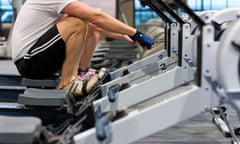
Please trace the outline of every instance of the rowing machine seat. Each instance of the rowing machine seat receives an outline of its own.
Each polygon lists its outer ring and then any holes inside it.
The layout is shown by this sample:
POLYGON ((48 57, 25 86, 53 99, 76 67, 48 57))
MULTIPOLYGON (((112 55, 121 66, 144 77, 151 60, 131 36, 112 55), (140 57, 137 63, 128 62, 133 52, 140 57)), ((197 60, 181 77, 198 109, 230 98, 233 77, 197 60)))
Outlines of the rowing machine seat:
POLYGON ((59 77, 58 76, 54 76, 49 78, 40 80, 38 79, 33 79, 23 78, 22 81, 22 85, 26 86, 27 87, 23 94, 20 94, 18 98, 18 103, 21 104, 28 106, 39 107, 64 107, 66 103, 67 105, 67 109, 69 113, 73 113, 74 109, 75 102, 76 102, 74 98, 71 94, 64 90, 56 89, 57 86, 59 81, 59 77))
POLYGON ((16 117, 4 116, 0 116, 0 122, 1 120, 0 127, 0 143, 3 144, 29 144, 33 143, 34 139, 40 134, 41 128, 41 121, 39 118, 33 117, 16 117))

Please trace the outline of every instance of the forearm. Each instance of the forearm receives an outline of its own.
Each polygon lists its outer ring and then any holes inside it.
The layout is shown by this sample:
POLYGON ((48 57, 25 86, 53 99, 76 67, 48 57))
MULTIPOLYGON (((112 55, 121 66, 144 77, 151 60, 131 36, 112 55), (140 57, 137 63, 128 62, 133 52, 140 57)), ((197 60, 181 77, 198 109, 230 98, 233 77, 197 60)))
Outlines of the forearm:
POLYGON ((125 34, 115 33, 107 31, 102 31, 101 33, 103 36, 113 38, 127 41, 131 43, 135 42, 129 37, 129 36, 125 34))
POLYGON ((108 14, 101 11, 99 11, 83 3, 84 2, 74 2, 73 3, 68 5, 63 11, 65 13, 69 15, 70 16, 78 17, 84 20, 88 21, 105 30, 108 31, 115 33, 120 33, 133 36, 136 32, 136 29, 132 27, 127 25, 116 19, 108 14))
POLYGON ((120 33, 111 32, 98 27, 98 26, 95 25, 91 23, 89 23, 90 27, 96 31, 98 31, 98 34, 99 32, 102 36, 118 39, 125 40, 131 43, 134 41, 128 36, 128 35, 120 33))
POLYGON ((137 42, 142 46, 149 48, 154 44, 154 40, 148 36, 132 27, 127 25, 111 16, 108 14, 101 11, 99 11, 79 1, 76 1, 66 6, 62 12, 68 14, 68 16, 76 17, 84 20, 94 24, 95 25, 106 31, 110 31, 107 33, 113 37, 117 37, 121 36, 118 34, 123 34, 122 36, 126 38, 130 38, 127 36, 131 36, 132 41, 136 41, 137 42))
POLYGON ((137 30, 134 28, 125 24, 118 20, 105 13, 101 13, 103 14, 97 18, 95 19, 97 20, 90 20, 90 22, 105 30, 105 34, 111 35, 115 37, 118 37, 119 39, 119 34, 124 34, 129 35, 131 36, 135 34, 137 30))

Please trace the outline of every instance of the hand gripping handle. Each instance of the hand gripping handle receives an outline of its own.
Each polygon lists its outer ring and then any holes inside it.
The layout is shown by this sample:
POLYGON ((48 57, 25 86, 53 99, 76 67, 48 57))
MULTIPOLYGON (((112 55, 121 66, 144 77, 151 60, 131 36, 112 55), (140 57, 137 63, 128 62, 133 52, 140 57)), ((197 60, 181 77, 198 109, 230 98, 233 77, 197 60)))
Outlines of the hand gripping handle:
POLYGON ((154 45, 155 42, 154 41, 152 38, 142 32, 138 30, 137 31, 133 36, 130 36, 130 38, 134 41, 140 42, 139 43, 142 47, 146 47, 147 49, 151 49, 152 45, 154 45))

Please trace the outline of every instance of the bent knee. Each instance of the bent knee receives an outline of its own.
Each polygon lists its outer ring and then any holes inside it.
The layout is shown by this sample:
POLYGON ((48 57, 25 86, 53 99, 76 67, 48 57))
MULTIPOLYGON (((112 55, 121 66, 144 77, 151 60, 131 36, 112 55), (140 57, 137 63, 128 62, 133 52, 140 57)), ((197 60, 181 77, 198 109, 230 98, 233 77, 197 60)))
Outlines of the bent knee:
POLYGON ((60 21, 59 21, 57 25, 58 25, 58 28, 63 30, 63 31, 67 30, 69 33, 73 33, 86 31, 87 27, 87 22, 86 22, 83 20, 79 18, 67 16, 67 17, 64 18, 60 21))
POLYGON ((88 23, 88 28, 89 26, 88 31, 89 36, 92 36, 98 38, 101 36, 101 33, 98 27, 90 23, 88 23))
POLYGON ((68 22, 69 20, 69 22, 73 29, 74 28, 86 28, 87 23, 83 20, 79 18, 72 17, 68 17, 68 19, 66 19, 68 22))

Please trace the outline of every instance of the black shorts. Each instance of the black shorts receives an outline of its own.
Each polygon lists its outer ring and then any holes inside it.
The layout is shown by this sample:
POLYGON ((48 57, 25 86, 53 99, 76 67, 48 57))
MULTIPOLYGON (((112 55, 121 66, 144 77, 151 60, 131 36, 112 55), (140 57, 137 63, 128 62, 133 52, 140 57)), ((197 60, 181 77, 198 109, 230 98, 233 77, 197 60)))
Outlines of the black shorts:
POLYGON ((34 79, 40 79, 47 78, 51 76, 62 68, 63 62, 65 58, 66 50, 66 46, 64 41, 59 33, 56 24, 55 26, 48 30, 44 35, 40 37, 36 43, 31 48, 25 56, 21 59, 15 62, 15 63, 20 74, 24 77, 34 79))

